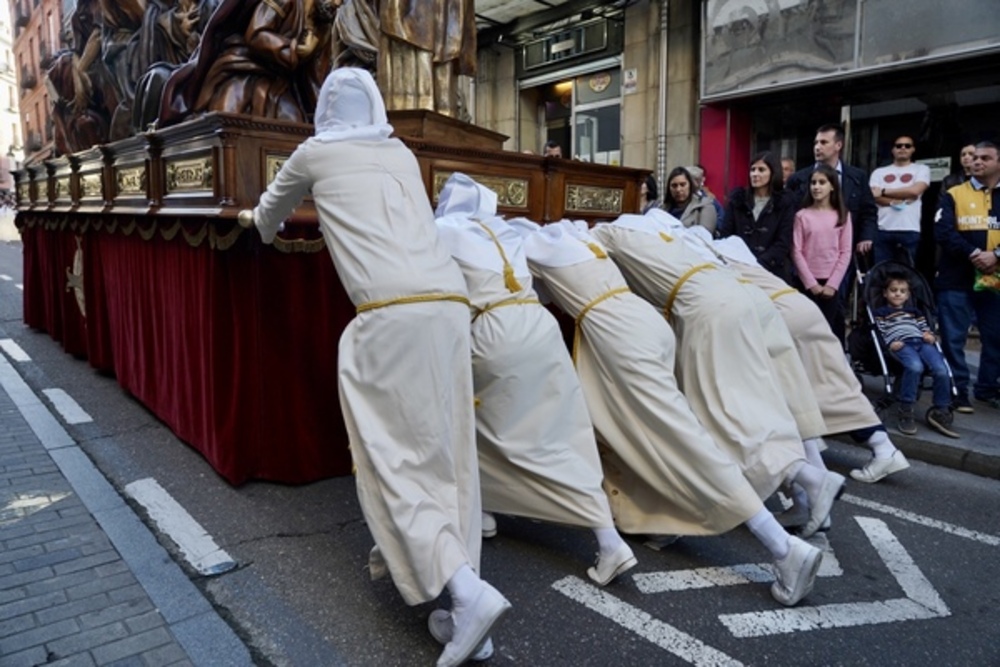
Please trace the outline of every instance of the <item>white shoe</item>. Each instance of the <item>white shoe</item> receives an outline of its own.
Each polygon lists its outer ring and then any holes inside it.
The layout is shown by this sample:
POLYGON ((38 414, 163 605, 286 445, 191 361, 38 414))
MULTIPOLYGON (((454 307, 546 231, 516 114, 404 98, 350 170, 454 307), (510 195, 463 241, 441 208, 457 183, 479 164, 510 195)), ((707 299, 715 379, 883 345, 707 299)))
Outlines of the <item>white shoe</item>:
POLYGON ((437 662, 437 667, 457 667, 470 658, 485 641, 493 628, 505 613, 510 609, 511 605, 502 594, 485 581, 481 581, 480 593, 471 604, 460 609, 457 604, 452 611, 454 630, 451 641, 447 643, 437 662))
POLYGON ((369 556, 368 567, 371 581, 376 581, 385 578, 389 573, 387 564, 378 546, 372 546, 369 556))
MULTIPOLYGON (((428 627, 431 634, 438 642, 444 645, 451 641, 454 631, 454 627, 450 612, 443 609, 437 609, 432 611, 428 619, 428 627)), ((485 641, 480 645, 470 658, 472 661, 485 661, 492 657, 494 650, 491 638, 487 637, 485 641)))
POLYGON ((775 600, 786 606, 793 606, 803 599, 812 590, 817 572, 822 560, 822 551, 817 548, 794 536, 790 536, 788 541, 789 551, 783 559, 776 560, 773 565, 775 580, 771 588, 771 593, 775 600))
POLYGON ((643 544, 644 546, 655 551, 661 551, 667 547, 672 545, 680 539, 680 535, 649 535, 643 544))
POLYGON ((860 469, 852 470, 850 474, 852 478, 858 481, 866 483, 875 483, 894 473, 907 469, 910 465, 901 451, 897 449, 893 453, 891 457, 884 459, 873 458, 864 468, 860 469))
POLYGON ((494 538, 497 534, 497 523, 493 514, 489 512, 483 511, 482 514, 482 537, 485 539, 494 538))
POLYGON ((601 586, 605 586, 621 574, 632 568, 637 564, 637 560, 627 543, 623 542, 609 557, 599 557, 595 566, 588 568, 587 573, 591 580, 601 586))
POLYGON ((819 490, 814 498, 809 498, 810 504, 810 518, 800 532, 801 538, 808 538, 818 530, 829 516, 834 502, 843 491, 845 479, 842 475, 831 471, 827 471, 819 490))

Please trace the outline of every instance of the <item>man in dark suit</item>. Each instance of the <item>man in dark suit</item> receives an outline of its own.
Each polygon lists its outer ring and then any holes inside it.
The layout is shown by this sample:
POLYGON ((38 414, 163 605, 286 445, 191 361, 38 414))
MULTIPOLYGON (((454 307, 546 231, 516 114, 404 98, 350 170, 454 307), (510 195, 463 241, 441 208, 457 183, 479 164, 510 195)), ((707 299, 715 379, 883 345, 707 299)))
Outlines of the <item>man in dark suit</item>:
MULTIPOLYGON (((788 180, 785 186, 800 202, 808 190, 810 177, 817 164, 824 163, 836 170, 840 176, 842 196, 852 219, 852 233, 857 254, 865 254, 870 252, 878 230, 878 208, 870 188, 868 174, 862 169, 845 164, 841 160, 841 154, 844 144, 844 132, 842 126, 834 124, 827 124, 818 128, 814 142, 815 164, 796 171, 788 180)), ((854 272, 852 259, 851 267, 845 275, 841 288, 842 295, 849 289, 854 272)))

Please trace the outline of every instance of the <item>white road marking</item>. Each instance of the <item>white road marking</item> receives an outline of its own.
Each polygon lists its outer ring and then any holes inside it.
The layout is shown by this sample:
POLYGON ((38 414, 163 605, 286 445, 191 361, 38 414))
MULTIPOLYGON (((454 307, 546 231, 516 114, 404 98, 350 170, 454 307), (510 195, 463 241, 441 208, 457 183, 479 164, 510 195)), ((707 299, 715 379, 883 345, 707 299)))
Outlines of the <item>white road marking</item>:
POLYGON ((13 279, 12 277, 6 274, 0 274, 0 280, 7 281, 12 281, 13 279))
MULTIPOLYGON (((643 573, 632 575, 637 587, 643 593, 650 594, 700 589, 721 586, 768 583, 775 581, 770 564, 742 564, 725 567, 708 567, 677 571, 643 573)), ((825 551, 817 577, 835 577, 843 575, 843 571, 835 554, 831 551, 825 551)))
POLYGON ((741 638, 766 636, 801 631, 878 624, 950 616, 950 610, 898 540, 881 520, 863 517, 854 517, 907 597, 881 601, 833 604, 814 607, 801 607, 768 611, 720 615, 719 619, 734 636, 741 638))
POLYGON ((159 528, 177 545, 186 561, 202 575, 214 575, 228 571, 236 567, 236 563, 177 501, 152 478, 145 478, 126 485, 125 490, 128 494, 143 506, 159 528))
POLYGON ((844 494, 841 499, 844 502, 868 509, 880 512, 921 525, 937 529, 950 534, 980 542, 992 546, 1000 546, 1000 536, 990 535, 904 510, 865 499, 849 494, 844 494))
POLYGON ((5 339, 0 339, 0 347, 13 361, 20 362, 26 362, 31 361, 30 356, 12 339, 7 338, 5 339))
POLYGON ((553 588, 561 593, 676 656, 694 665, 707 667, 736 666, 743 665, 739 661, 666 623, 602 590, 574 576, 568 576, 552 584, 553 588))
POLYGON ((15 287, 20 290, 23 291, 24 289, 24 287, 22 283, 15 283, 15 287))
POLYGON ((93 421, 92 417, 64 390, 57 388, 45 389, 41 392, 46 395, 67 424, 75 424, 88 423, 93 421))

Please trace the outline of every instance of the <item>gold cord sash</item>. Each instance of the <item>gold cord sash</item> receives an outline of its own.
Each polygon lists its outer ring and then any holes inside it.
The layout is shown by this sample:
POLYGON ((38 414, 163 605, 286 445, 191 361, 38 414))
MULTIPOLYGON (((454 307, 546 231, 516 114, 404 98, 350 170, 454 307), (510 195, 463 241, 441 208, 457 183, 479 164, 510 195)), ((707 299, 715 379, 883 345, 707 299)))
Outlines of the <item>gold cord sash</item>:
POLYGON ((527 298, 523 299, 512 298, 489 304, 482 308, 473 308, 477 311, 473 318, 473 322, 481 315, 497 308, 508 306, 519 305, 540 304, 539 300, 535 298, 527 298))
POLYGON ((523 288, 517 280, 514 274, 514 270, 507 257, 502 245, 494 232, 486 225, 480 221, 476 221, 487 233, 493 241, 499 253, 503 263, 503 273, 505 285, 510 292, 517 292, 522 290, 523 288))
POLYGON ((362 304, 356 307, 356 314, 394 305, 429 302, 440 301, 449 301, 461 303, 471 307, 471 303, 467 297, 463 295, 440 293, 431 293, 429 294, 413 295, 379 301, 375 301, 362 304))
POLYGON ((792 287, 787 287, 776 292, 770 295, 771 300, 774 301, 788 294, 793 294, 798 293, 798 290, 792 287))
POLYGON ((574 364, 576 364, 579 340, 582 335, 582 322, 591 309, 606 300, 619 294, 630 292, 629 287, 620 287, 612 290, 594 299, 584 307, 575 319, 575 325, 572 357, 574 364))
POLYGON ((669 293, 664 310, 664 315, 669 318, 673 304, 682 286, 695 274, 703 270, 716 269, 717 265, 710 263, 705 263, 694 266, 684 273, 677 281, 669 293))

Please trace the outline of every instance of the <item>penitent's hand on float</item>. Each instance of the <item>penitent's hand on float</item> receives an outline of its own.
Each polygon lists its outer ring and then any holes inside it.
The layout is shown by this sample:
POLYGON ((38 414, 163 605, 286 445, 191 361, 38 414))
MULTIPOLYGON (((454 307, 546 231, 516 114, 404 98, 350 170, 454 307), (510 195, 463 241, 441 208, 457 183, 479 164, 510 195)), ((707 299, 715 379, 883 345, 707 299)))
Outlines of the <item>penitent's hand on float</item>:
POLYGON ((254 217, 252 209, 243 209, 238 214, 238 222, 241 227, 248 229, 254 227, 254 217))

